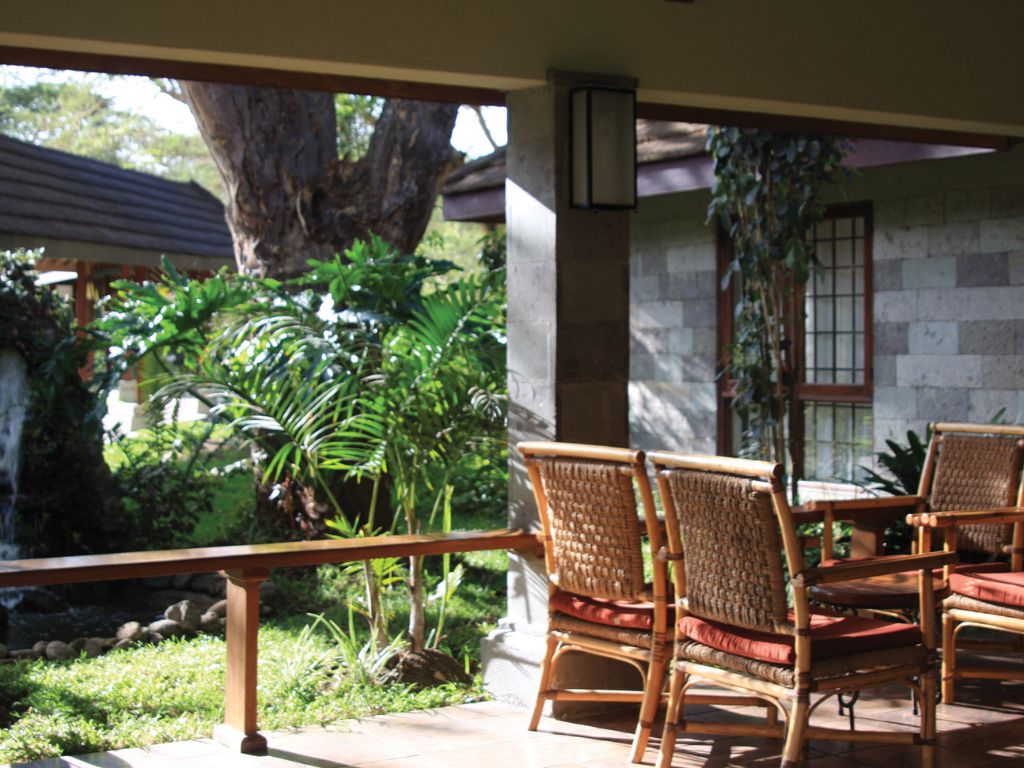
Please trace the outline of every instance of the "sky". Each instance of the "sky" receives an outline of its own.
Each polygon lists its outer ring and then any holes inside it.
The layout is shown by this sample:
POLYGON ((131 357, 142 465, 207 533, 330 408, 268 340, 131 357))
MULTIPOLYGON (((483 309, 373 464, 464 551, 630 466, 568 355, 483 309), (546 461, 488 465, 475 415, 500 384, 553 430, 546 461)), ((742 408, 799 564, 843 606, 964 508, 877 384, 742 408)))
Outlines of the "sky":
MULTIPOLYGON (((164 93, 147 78, 122 76, 114 78, 98 77, 80 72, 44 70, 27 67, 1 66, 0 71, 0 88, 21 84, 30 84, 38 80, 50 81, 95 79, 96 86, 102 95, 112 98, 117 109, 145 114, 161 126, 179 133, 199 133, 188 107, 164 93)), ((461 107, 450 143, 458 150, 467 154, 470 159, 491 153, 492 149, 472 109, 461 107)), ((482 112, 492 135, 497 143, 503 144, 507 141, 506 122, 506 111, 504 107, 483 107, 482 112)))

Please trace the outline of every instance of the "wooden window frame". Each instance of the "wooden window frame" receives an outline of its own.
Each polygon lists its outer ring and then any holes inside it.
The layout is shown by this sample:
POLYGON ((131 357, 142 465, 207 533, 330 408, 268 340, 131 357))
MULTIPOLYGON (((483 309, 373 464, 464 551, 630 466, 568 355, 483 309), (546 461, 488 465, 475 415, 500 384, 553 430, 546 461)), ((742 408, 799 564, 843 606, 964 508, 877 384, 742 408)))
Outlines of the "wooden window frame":
MULTIPOLYGON (((826 219, 860 217, 864 219, 863 247, 864 269, 864 382, 860 384, 835 384, 805 383, 805 342, 806 318, 796 325, 794 345, 797 356, 798 383, 795 389, 795 396, 789 407, 789 428, 794 436, 793 475, 798 480, 804 475, 805 428, 803 406, 807 402, 824 402, 842 404, 871 404, 873 399, 873 210, 870 201, 832 205, 826 209, 826 219)), ((735 390, 735 382, 725 376, 725 348, 732 342, 734 329, 734 306, 732 300, 732 285, 723 287, 724 277, 733 259, 733 243, 727 232, 719 225, 716 238, 718 288, 717 297, 717 346, 720 352, 716 366, 717 412, 717 450, 720 455, 734 455, 733 434, 733 413, 730 402, 735 390)), ((794 306, 803 313, 805 296, 803 288, 794 297, 794 306)))

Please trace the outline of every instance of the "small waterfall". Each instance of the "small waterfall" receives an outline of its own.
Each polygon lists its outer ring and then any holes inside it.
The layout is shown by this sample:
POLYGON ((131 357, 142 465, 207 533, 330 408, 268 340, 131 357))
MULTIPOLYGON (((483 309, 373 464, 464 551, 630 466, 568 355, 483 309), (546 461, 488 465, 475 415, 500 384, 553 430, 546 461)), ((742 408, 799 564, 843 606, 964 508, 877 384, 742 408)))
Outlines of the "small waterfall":
POLYGON ((19 353, 11 349, 2 349, 0 353, 0 559, 5 560, 17 558, 18 548, 15 542, 15 510, 17 498, 21 435, 28 404, 27 370, 25 362, 19 353))

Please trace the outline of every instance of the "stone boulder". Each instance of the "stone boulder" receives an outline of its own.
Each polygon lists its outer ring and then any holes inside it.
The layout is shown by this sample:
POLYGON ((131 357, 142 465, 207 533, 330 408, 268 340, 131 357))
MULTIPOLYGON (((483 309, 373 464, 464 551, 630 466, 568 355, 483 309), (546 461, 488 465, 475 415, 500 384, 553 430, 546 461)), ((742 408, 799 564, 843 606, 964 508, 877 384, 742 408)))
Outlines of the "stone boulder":
POLYGON ((138 621, 129 621, 119 627, 116 633, 116 640, 140 641, 143 640, 146 634, 146 629, 138 621))
POLYGON ((216 614, 221 618, 225 618, 227 613, 227 599, 222 599, 212 604, 207 610, 208 612, 212 612, 216 614))
POLYGON ((51 641, 46 645, 45 654, 45 658, 52 660, 68 660, 76 658, 79 654, 69 644, 62 641, 51 641))
POLYGON ((202 632, 209 634, 216 634, 222 632, 226 623, 225 619, 220 616, 215 612, 211 610, 204 613, 201 618, 200 628, 202 632))
POLYGON ((205 573, 203 574, 198 574, 192 577, 189 584, 190 589, 217 597, 223 597, 226 593, 226 578, 220 574, 212 573, 205 573))
POLYGON ((151 641, 158 642, 166 638, 178 636, 185 634, 185 628, 178 621, 171 619, 165 619, 152 622, 147 628, 151 641), (154 636, 159 636, 159 639, 154 639, 154 636))
MULTIPOLYGON (((181 625, 185 632, 190 633, 197 631, 200 626, 202 613, 197 605, 193 602, 189 600, 183 600, 168 607, 164 613, 166 619, 176 622, 181 625)), ((167 633, 160 630, 156 630, 166 635, 167 633)))

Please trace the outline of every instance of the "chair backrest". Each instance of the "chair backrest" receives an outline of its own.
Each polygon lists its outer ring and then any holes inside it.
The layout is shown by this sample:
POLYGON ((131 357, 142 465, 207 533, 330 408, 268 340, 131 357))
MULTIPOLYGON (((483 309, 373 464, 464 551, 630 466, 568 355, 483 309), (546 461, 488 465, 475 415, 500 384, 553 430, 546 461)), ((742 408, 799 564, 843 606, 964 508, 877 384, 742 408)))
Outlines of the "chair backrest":
MULTIPOLYGON (((529 472, 544 531, 546 561, 550 581, 557 589, 598 598, 617 600, 651 599, 652 595, 646 585, 642 552, 642 537, 646 529, 652 550, 660 549, 660 534, 643 452, 626 449, 565 443, 526 442, 517 445, 529 472), (644 522, 639 516, 637 506, 638 491, 644 514, 644 522)), ((659 597, 666 593, 664 571, 655 570, 654 591, 659 597)))
MULTIPOLYGON (((920 495, 928 497, 930 508, 936 511, 982 509, 1020 504, 1021 498, 1021 473, 1024 460, 1024 426, 987 425, 940 423, 932 426, 932 437, 919 491, 920 495)), ((1012 540, 1012 525, 972 525, 959 528, 958 549, 989 554, 999 554, 1012 540)))
MULTIPOLYGON (((666 536, 677 577, 677 594, 680 580, 685 582, 685 609, 692 615, 758 631, 791 633, 782 558, 783 544, 797 546, 791 519, 779 521, 776 514, 777 505, 786 501, 778 480, 781 468, 772 463, 663 452, 651 453, 666 519, 666 536), (780 524, 789 526, 792 536, 780 535, 780 524)), ((789 518, 789 507, 784 505, 783 516, 789 518)))

